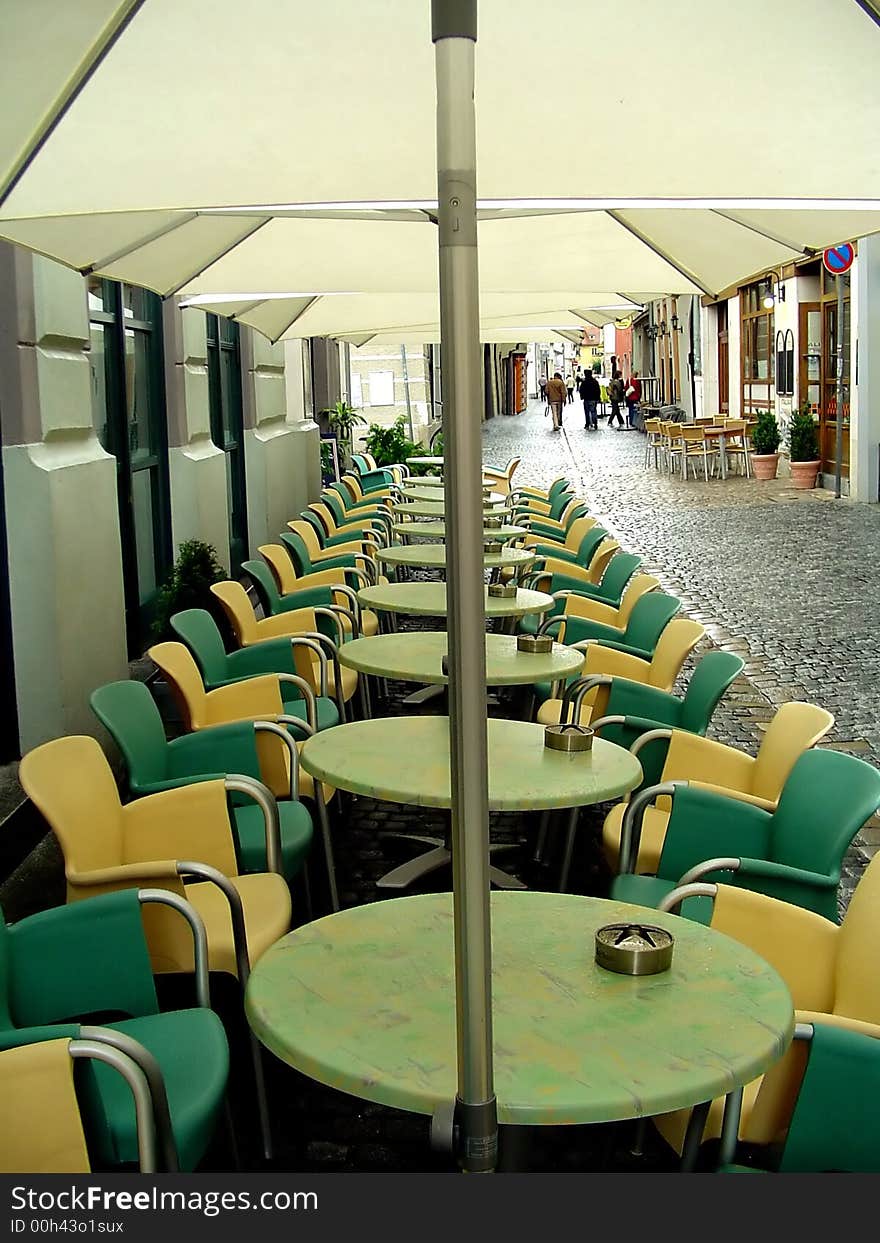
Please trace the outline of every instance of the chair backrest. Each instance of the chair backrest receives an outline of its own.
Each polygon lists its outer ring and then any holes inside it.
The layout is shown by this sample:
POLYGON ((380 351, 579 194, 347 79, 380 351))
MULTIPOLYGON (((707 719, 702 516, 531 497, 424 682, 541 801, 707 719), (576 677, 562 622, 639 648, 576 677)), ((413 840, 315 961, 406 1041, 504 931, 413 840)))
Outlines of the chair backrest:
POLYGON ((288 552, 296 573, 304 576, 312 571, 312 562, 305 543, 300 535, 295 532, 281 532, 279 538, 288 552))
POLYGON ((576 550, 579 546, 581 541, 588 532, 597 525, 595 518, 584 516, 579 516, 569 525, 566 533, 565 546, 570 550, 576 550))
POLYGON ((666 691, 671 690, 686 658, 704 635, 705 629, 701 624, 687 619, 674 617, 663 630, 653 654, 648 674, 648 684, 666 691))
POLYGON ((661 429, 661 420, 657 417, 645 419, 645 430, 648 435, 656 435, 660 433, 661 429))
POLYGON ((146 684, 130 680, 107 684, 94 690, 90 697, 90 704, 97 717, 108 731, 122 754, 133 790, 144 784, 165 780, 168 773, 168 747, 161 715, 146 684))
POLYGON ((167 642, 156 645, 149 649, 148 654, 161 671, 168 683, 187 730, 199 729, 207 724, 207 694, 198 668, 188 648, 178 642, 167 642))
MULTIPOLYGON (((548 499, 552 499, 557 494, 571 490, 571 485, 567 479, 563 476, 557 476, 551 483, 548 490, 548 499)), ((518 462, 520 459, 513 459, 518 462)), ((509 462, 508 467, 509 470, 510 463, 509 462)))
POLYGON ((343 525, 345 518, 345 511, 338 493, 334 490, 328 489, 322 495, 320 504, 324 506, 332 517, 334 524, 338 526, 343 525))
POLYGON ((320 545, 323 545, 328 533, 324 523, 317 513, 313 512, 309 509, 300 512, 299 520, 307 524, 313 530, 320 545))
POLYGON ((810 704, 792 702, 781 705, 766 729, 755 760, 751 793, 763 798, 776 802, 797 757, 821 739, 834 724, 834 717, 824 709, 810 704))
POLYGON ((314 528, 307 522, 301 519, 295 519, 287 523, 290 530, 301 538, 310 558, 315 556, 321 552, 322 547, 314 528))
POLYGON ((351 457, 352 466, 361 474, 367 473, 371 469, 364 454, 353 454, 351 457))
POLYGON ((578 564, 584 567, 589 566, 593 556, 601 543, 608 535, 607 530, 596 523, 586 528, 575 550, 578 564))
POLYGON ((880 1172, 880 1111, 876 1108, 880 1095, 880 1040, 875 1036, 815 1022, 809 1046, 806 1066, 792 1114, 779 1164, 779 1172, 880 1172))
POLYGON ((296 572, 288 550, 284 544, 273 543, 259 546, 258 550, 267 562, 275 579, 276 586, 280 594, 288 594, 296 589, 296 572))
POLYGON ((275 581, 269 568, 265 563, 254 560, 245 560, 242 564, 242 570, 250 576, 266 617, 272 615, 279 609, 281 603, 280 596, 275 581))
POLYGON ((189 609, 173 615, 170 624, 175 634, 190 650, 198 666, 205 685, 210 686, 224 681, 228 675, 228 661, 222 636, 214 619, 206 609, 189 609))
POLYGON ((7 1174, 27 1174, 90 1173, 91 1169, 75 1086, 68 1038, 23 1045, 0 1053, 0 1172, 7 1174))
POLYGON ((838 933, 834 986, 833 1013, 840 1016, 850 1017, 880 1025, 880 973, 877 969, 877 946, 880 941, 880 857, 875 856, 864 872, 856 887, 838 933))
POLYGON ((55 832, 63 852, 68 880, 78 873, 117 866, 123 862, 122 806, 111 769, 97 741, 89 736, 68 736, 47 743, 28 753, 21 761, 18 778, 24 790, 55 832))
POLYGON ((770 842, 771 858, 789 865, 824 875, 839 871, 843 855, 857 832, 880 806, 880 772, 872 766, 852 756, 829 750, 809 749, 797 758, 782 789, 776 811, 773 816, 770 842))
POLYGON ((721 651, 712 651, 704 655, 694 669, 683 699, 679 724, 681 728, 695 734, 705 735, 715 709, 726 691, 740 674, 744 666, 744 661, 733 653, 721 651))
POLYGON ((621 598, 626 585, 641 564, 641 558, 636 555, 618 551, 609 560, 601 581, 601 594, 603 599, 612 602, 621 598))
POLYGON ((702 426, 688 425, 682 425, 680 429, 680 438, 687 444, 698 444, 702 445, 704 440, 704 431, 702 426))
POLYGON ((626 644, 647 651, 653 651, 663 631, 680 609, 681 601, 658 590, 644 595, 633 606, 622 641, 626 644))
POLYGON ((588 570, 588 580, 595 585, 603 580, 606 568, 620 546, 617 540, 606 536, 596 549, 589 563, 588 570))
POLYGON ((321 528, 325 534, 331 534, 338 526, 342 525, 332 507, 323 499, 313 503, 308 507, 308 511, 318 518, 321 528))
POLYGON ((230 580, 211 585, 210 591, 220 602, 223 609, 235 634, 236 639, 241 647, 255 640, 257 629, 257 617, 247 593, 240 583, 230 580))

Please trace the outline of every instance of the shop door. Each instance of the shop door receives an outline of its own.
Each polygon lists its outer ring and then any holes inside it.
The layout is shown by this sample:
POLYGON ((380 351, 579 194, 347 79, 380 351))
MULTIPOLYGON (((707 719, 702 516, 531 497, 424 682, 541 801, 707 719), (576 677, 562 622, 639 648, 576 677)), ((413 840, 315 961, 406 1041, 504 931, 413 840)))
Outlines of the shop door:
POLYGON ((818 414, 822 403, 822 317, 820 305, 816 303, 802 303, 799 310, 799 330, 800 354, 798 391, 800 402, 808 403, 811 413, 818 414))
POLYGON ((171 566, 167 431, 164 393, 161 300, 149 291, 94 277, 89 280, 88 297, 91 332, 90 360, 93 408, 97 434, 104 448, 116 458, 119 513, 129 655, 139 657, 148 641, 158 592, 171 566))
POLYGON ((225 317, 207 314, 207 343, 211 431, 214 442, 225 453, 231 571, 236 576, 248 554, 245 467, 240 345, 239 326, 225 317))
POLYGON ((719 395, 719 411, 723 414, 729 414, 729 394, 730 390, 729 373, 728 305, 724 303, 718 306, 718 373, 719 395))
POLYGON ((837 468, 837 449, 838 419, 842 419, 841 474, 844 479, 849 477, 850 395, 850 327, 849 316, 850 304, 847 299, 843 305, 843 396, 842 411, 838 412, 837 377, 838 309, 836 300, 824 301, 822 309, 822 395, 819 422, 819 442, 822 473, 834 475, 837 468))

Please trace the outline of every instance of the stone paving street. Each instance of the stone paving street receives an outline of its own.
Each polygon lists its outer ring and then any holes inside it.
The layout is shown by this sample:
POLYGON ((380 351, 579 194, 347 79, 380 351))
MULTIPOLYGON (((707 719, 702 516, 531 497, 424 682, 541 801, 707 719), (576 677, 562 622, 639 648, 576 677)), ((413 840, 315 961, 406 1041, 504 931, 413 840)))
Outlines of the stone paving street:
MULTIPOLYGON (((765 484, 739 477, 682 482, 644 467, 645 439, 642 433, 610 429, 603 418, 596 433, 584 430, 582 407, 577 400, 565 407, 564 432, 554 435, 538 401, 520 416, 495 418, 484 426, 484 462, 503 465, 514 454, 523 458, 516 481, 546 484, 560 474, 570 478, 590 501, 591 509, 627 549, 643 555, 645 569, 659 577, 664 588, 682 600, 684 612, 705 624, 710 642, 740 653, 746 662, 744 675, 716 713, 711 736, 754 751, 763 727, 780 703, 798 698, 817 702, 835 714, 836 724, 826 744, 880 764, 880 574, 880 507, 835 500, 827 491, 798 492, 783 478, 765 484)), ((867 860, 880 847, 880 827, 875 820, 866 827, 848 857, 842 893, 844 903, 867 860)))

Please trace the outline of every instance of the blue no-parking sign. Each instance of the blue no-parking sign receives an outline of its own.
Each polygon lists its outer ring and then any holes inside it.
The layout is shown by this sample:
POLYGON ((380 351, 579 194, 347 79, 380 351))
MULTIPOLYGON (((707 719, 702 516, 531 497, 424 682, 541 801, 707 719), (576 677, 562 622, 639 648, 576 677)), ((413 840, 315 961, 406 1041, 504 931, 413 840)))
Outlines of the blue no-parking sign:
POLYGON ((837 275, 847 272, 854 262, 854 248, 849 242, 826 249, 823 253, 823 265, 828 272, 837 275))

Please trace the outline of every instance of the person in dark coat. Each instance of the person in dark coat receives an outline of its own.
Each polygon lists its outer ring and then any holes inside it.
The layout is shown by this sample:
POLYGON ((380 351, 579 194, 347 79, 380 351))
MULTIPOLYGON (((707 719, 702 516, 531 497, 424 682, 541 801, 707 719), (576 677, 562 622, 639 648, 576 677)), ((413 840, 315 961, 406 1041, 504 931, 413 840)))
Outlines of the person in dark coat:
POLYGON ((593 372, 589 370, 582 377, 578 386, 578 392, 584 406, 585 430, 598 429, 598 418, 597 411, 599 402, 601 398, 601 388, 593 372))

